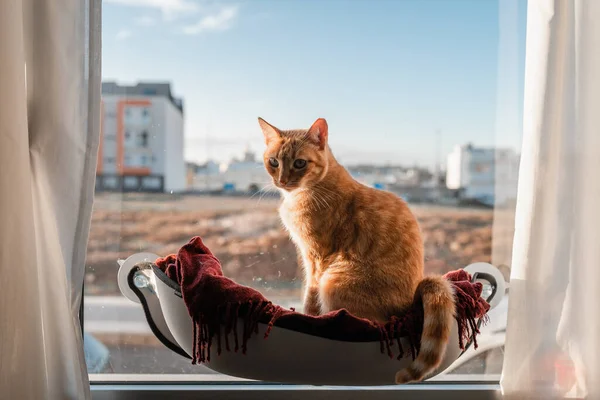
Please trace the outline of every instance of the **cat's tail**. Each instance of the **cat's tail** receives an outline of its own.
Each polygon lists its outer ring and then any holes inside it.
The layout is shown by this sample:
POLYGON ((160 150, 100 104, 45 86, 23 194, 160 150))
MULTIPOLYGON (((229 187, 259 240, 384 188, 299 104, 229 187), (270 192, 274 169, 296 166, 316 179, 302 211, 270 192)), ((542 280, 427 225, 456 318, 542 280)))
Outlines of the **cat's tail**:
POLYGON ((412 364, 397 373, 395 379, 397 383, 407 383, 421 380, 437 368, 440 364, 445 353, 451 330, 455 313, 454 291, 449 281, 440 276, 431 276, 423 279, 419 284, 416 290, 415 297, 415 302, 422 302, 424 311, 424 323, 419 354, 412 364))

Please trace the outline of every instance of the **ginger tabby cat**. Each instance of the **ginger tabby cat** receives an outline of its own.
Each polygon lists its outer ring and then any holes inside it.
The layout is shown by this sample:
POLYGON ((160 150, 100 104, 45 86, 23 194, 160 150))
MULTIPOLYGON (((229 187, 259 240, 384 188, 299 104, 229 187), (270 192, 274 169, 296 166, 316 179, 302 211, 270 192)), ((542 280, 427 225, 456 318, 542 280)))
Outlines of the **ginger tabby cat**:
POLYGON ((419 225, 405 202, 394 194, 368 187, 358 182, 337 162, 328 145, 328 125, 324 119, 319 119, 307 130, 281 130, 258 118, 267 144, 264 156, 265 167, 282 194, 283 200, 279 210, 280 216, 302 258, 305 274, 304 313, 318 315, 343 308, 356 316, 384 323, 392 316, 402 313, 414 300, 423 302, 425 318, 419 355, 409 367, 396 373, 396 383, 404 383, 421 380, 438 367, 442 360, 453 322, 454 312, 454 295, 450 284, 440 276, 423 278, 424 252, 419 225))

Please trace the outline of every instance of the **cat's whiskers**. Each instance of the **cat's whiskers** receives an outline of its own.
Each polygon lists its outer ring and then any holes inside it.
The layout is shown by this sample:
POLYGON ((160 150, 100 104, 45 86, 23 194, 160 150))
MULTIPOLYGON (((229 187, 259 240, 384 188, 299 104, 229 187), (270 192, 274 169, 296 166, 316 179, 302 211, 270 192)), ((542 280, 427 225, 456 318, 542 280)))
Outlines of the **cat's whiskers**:
POLYGON ((324 208, 328 207, 328 204, 324 198, 318 195, 320 194, 316 193, 314 194, 317 196, 313 197, 318 201, 319 205, 318 210, 316 211, 321 211, 321 206, 324 208))
POLYGON ((339 197, 339 193, 333 190, 323 186, 320 186, 318 190, 321 194, 331 200, 334 200, 339 197))
POLYGON ((324 194, 314 190, 313 189, 310 193, 310 197, 315 205, 316 209, 316 211, 321 211, 322 208, 326 208, 330 206, 326 199, 324 194))
POLYGON ((315 185, 310 188, 309 192, 314 200, 324 207, 331 208, 330 202, 334 204, 339 199, 340 195, 335 191, 322 185, 315 185))
POLYGON ((328 201, 327 202, 327 197, 326 193, 318 192, 316 193, 318 198, 319 197, 321 201, 324 205, 325 207, 330 208, 330 205, 328 201))
POLYGON ((269 180, 270 181, 265 181, 257 182, 261 187, 258 191, 250 196, 250 200, 251 199, 258 194, 262 193, 265 189, 269 188, 270 184, 271 186, 273 185, 271 181, 269 180))
POLYGON ((255 207, 259 206, 262 199, 267 195, 268 191, 268 189, 274 189, 276 188, 272 181, 265 181, 263 182, 259 182, 263 184, 263 185, 259 190, 250 197, 251 200, 254 196, 259 195, 259 197, 256 204, 255 203, 255 207))

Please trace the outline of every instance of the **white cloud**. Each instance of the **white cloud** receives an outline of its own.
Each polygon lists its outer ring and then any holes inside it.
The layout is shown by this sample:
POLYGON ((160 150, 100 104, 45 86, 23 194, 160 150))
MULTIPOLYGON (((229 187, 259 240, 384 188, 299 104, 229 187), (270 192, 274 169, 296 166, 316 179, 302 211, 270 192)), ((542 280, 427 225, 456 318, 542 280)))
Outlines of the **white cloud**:
POLYGON ((200 8, 196 2, 189 0, 104 0, 105 3, 109 3, 126 6, 157 9, 161 11, 163 15, 166 19, 172 19, 179 14, 184 13, 196 12, 200 8))
POLYGON ((132 36, 132 32, 130 30, 122 29, 116 35, 116 39, 119 40, 123 40, 127 39, 132 36))
POLYGON ((216 13, 204 16, 195 24, 184 27, 183 32, 189 35, 196 35, 204 32, 215 31, 223 31, 231 28, 237 17, 239 8, 238 6, 228 6, 222 8, 216 13))
POLYGON ((156 19, 150 16, 139 16, 141 17, 137 17, 134 19, 134 23, 139 26, 149 27, 152 26, 156 25, 156 19))

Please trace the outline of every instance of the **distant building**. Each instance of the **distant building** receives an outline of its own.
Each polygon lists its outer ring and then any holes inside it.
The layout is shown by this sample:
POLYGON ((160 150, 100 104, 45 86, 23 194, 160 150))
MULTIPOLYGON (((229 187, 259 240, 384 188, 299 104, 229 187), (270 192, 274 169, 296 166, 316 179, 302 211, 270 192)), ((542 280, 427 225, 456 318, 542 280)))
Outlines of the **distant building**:
POLYGON ((192 191, 205 192, 215 191, 237 193, 255 193, 260 190, 267 191, 275 191, 275 188, 271 185, 272 179, 266 170, 262 161, 257 160, 254 153, 247 148, 242 159, 234 159, 227 163, 218 164, 212 161, 206 163, 201 165, 190 163, 187 166, 187 177, 188 189, 192 191))
POLYGON ((221 166, 221 170, 223 182, 223 188, 225 191, 238 192, 246 192, 253 193, 262 190, 269 191, 271 187, 274 190, 271 186, 272 179, 266 170, 263 162, 256 160, 255 154, 247 148, 241 161, 235 159, 228 163, 221 166))
POLYGON ((178 192, 186 190, 186 171, 184 157, 183 100, 173 97, 169 83, 139 83, 134 86, 121 86, 112 82, 104 82, 102 86, 101 121, 101 133, 97 167, 97 178, 96 189, 100 191, 133 191, 178 192))
POLYGON ((209 192, 222 190, 223 184, 220 169, 220 165, 214 161, 210 160, 202 164, 190 163, 186 163, 186 179, 187 189, 191 191, 209 192))
POLYGON ((447 188, 458 192, 461 199, 476 200, 489 204, 502 204, 516 198, 519 162, 520 157, 513 149, 505 148, 478 148, 469 144, 455 147, 452 153, 448 155, 447 163, 446 182, 447 188))

